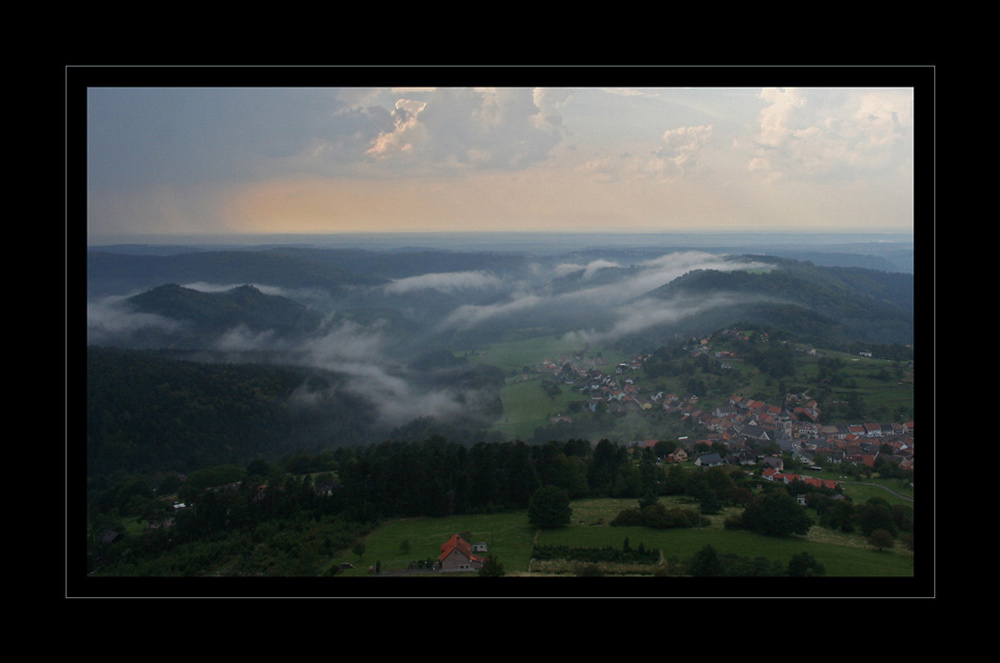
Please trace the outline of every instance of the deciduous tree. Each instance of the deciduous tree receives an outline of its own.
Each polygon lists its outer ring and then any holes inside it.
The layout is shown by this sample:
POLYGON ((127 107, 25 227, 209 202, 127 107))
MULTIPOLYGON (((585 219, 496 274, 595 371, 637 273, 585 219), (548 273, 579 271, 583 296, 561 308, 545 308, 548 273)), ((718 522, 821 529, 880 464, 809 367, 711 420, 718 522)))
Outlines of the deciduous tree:
POLYGON ((533 525, 545 528, 551 528, 563 526, 569 524, 571 516, 570 500, 566 490, 555 486, 543 486, 534 492, 529 502, 528 509, 529 522, 533 525))
POLYGON ((880 552, 894 546, 894 539, 892 534, 888 531, 884 529, 877 529, 872 532, 868 538, 868 543, 879 550, 880 552))
POLYGON ((812 519, 808 516, 804 508, 799 505, 795 499, 782 490, 767 492, 755 498, 745 509, 741 519, 742 527, 763 534, 776 536, 794 534, 806 534, 813 523, 812 519))

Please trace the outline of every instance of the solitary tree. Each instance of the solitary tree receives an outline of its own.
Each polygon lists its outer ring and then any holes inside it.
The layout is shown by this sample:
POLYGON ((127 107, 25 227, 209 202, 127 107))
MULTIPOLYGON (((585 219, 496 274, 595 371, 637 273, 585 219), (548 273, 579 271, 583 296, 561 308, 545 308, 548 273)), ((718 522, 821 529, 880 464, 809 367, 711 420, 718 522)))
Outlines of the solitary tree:
POLYGON ((885 549, 894 547, 894 539, 891 533, 885 529, 877 529, 872 532, 868 538, 868 543, 879 550, 880 552, 885 549))
POLYGON ((551 528, 563 526, 569 524, 571 516, 570 502, 568 493, 565 489, 553 486, 543 486, 534 492, 529 501, 528 510, 529 522, 533 525, 544 528, 551 528))

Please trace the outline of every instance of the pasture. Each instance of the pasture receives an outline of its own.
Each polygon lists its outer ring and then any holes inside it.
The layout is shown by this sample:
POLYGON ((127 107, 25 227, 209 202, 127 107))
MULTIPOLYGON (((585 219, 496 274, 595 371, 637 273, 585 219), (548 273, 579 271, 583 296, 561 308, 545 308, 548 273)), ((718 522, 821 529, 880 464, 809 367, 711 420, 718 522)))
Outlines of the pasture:
MULTIPOLYGON (((406 569, 412 560, 437 559, 442 544, 455 533, 467 531, 474 542, 483 541, 488 545, 488 552, 502 563, 508 576, 531 576, 531 550, 534 544, 579 547, 621 547, 627 537, 631 546, 661 549, 665 559, 685 560, 709 544, 721 554, 731 553, 750 558, 761 557, 784 564, 795 554, 806 551, 824 566, 828 577, 913 577, 915 557, 899 543, 892 549, 880 552, 868 545, 862 536, 829 531, 815 525, 806 536, 769 537, 745 531, 723 529, 725 514, 706 517, 703 527, 660 530, 641 527, 612 527, 608 524, 623 509, 635 506, 635 499, 584 499, 573 501, 571 524, 563 528, 539 530, 529 524, 526 512, 396 520, 387 521, 366 538, 364 551, 359 555, 352 551, 344 551, 331 561, 331 566, 347 561, 356 567, 343 572, 350 577, 368 575, 368 568, 378 562, 383 574, 406 569)), ((686 506, 681 500, 661 498, 669 506, 686 506)))

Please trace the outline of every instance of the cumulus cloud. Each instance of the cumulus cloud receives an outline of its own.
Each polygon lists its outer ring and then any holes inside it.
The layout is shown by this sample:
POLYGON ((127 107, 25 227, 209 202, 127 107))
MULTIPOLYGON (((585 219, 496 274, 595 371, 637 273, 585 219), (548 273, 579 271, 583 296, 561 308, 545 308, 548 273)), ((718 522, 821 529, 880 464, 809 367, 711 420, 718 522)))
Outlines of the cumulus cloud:
POLYGON ((415 164, 418 157, 439 167, 460 168, 520 168, 547 159, 551 149, 561 140, 561 119, 557 111, 568 97, 568 92, 527 88, 443 88, 431 91, 424 100, 401 98, 395 104, 392 128, 381 133, 373 142, 368 152, 369 156, 384 160, 391 158, 402 164, 415 164))
POLYGON ((389 293, 400 294, 418 290, 432 289, 442 292, 451 292, 463 290, 496 287, 502 284, 502 280, 494 275, 479 271, 465 271, 461 272, 431 273, 399 279, 385 286, 385 291, 389 293))
POLYGON ((395 154, 414 152, 425 140, 426 134, 418 120, 419 113, 426 107, 426 103, 408 99, 399 99, 392 114, 393 120, 393 130, 381 133, 374 141, 367 154, 377 158, 383 158, 395 154))
POLYGON ((903 163, 910 163, 906 153, 910 149, 912 124, 912 91, 903 89, 824 90, 788 88, 768 88, 761 91, 758 97, 767 103, 758 116, 755 140, 757 149, 748 163, 748 170, 764 173, 772 177, 795 177, 870 173, 899 162, 898 157, 903 156, 903 163))
POLYGON ((647 155, 637 155, 626 152, 613 157, 600 157, 589 160, 578 167, 578 171, 598 180, 607 182, 638 178, 650 179, 654 181, 671 180, 682 176, 699 166, 701 152, 712 140, 714 131, 712 125, 679 127, 665 131, 661 137, 661 143, 647 155))
POLYGON ((699 154, 704 146, 711 140, 713 133, 712 125, 705 126, 683 127, 666 131, 662 137, 664 145, 654 154, 663 164, 664 173, 668 175, 681 175, 698 165, 699 154))

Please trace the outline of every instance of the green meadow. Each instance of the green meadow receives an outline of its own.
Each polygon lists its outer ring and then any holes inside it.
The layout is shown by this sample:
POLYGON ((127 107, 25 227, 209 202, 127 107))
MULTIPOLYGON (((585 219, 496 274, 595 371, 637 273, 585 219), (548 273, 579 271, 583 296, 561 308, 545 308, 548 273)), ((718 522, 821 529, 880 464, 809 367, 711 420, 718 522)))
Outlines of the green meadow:
POLYGON ((486 364, 500 368, 508 374, 507 385, 500 391, 504 414, 494 426, 507 436, 514 439, 530 439, 536 428, 549 424, 549 417, 567 414, 569 403, 586 398, 566 385, 561 385, 561 393, 554 396, 547 394, 543 387, 543 376, 523 370, 547 359, 557 363, 572 359, 575 353, 584 352, 587 358, 595 358, 599 352, 608 364, 600 369, 610 373, 626 357, 620 352, 604 348, 587 348, 579 341, 571 337, 550 335, 493 344, 486 349, 457 353, 464 356, 470 361, 486 364))
POLYGON ((345 551, 332 562, 331 567, 345 562, 352 564, 356 568, 344 571, 344 575, 368 575, 368 567, 378 563, 384 572, 408 568, 411 561, 431 559, 436 560, 441 551, 441 546, 455 533, 470 532, 473 542, 486 542, 490 554, 501 560, 508 572, 528 571, 536 531, 528 522, 526 511, 500 514, 470 515, 436 518, 399 519, 387 521, 366 538, 364 552, 359 556, 353 551, 345 551))
MULTIPOLYGON (((396 520, 386 522, 366 538, 364 549, 359 556, 355 551, 344 551, 331 561, 331 567, 347 561, 356 567, 343 571, 345 575, 367 575, 369 567, 378 563, 383 573, 407 568, 412 560, 437 559, 442 544, 455 533, 468 532, 474 542, 486 542, 489 553, 502 563, 507 575, 532 575, 531 552, 534 544, 577 547, 622 547, 626 537, 631 547, 660 548, 665 559, 686 560, 709 544, 720 554, 730 553, 749 558, 761 557, 784 564, 795 554, 807 552, 825 567, 827 577, 910 577, 914 574, 913 554, 897 541, 894 548, 880 552, 869 545, 861 535, 840 533, 813 526, 806 536, 769 537, 742 530, 727 530, 722 526, 727 513, 705 517, 702 527, 660 530, 641 527, 613 527, 609 525, 620 510, 636 506, 635 499, 584 499, 572 502, 573 513, 570 525, 562 528, 539 530, 529 524, 526 512, 396 520)), ((685 505, 680 499, 661 498, 669 506, 685 505)))
POLYGON ((549 423, 549 417, 566 413, 570 402, 581 400, 583 396, 565 388, 559 395, 552 397, 543 390, 541 378, 536 378, 525 381, 515 381, 508 384, 501 392, 504 413, 500 420, 496 423, 496 427, 508 437, 515 439, 529 439, 536 428, 549 423))
POLYGON ((608 362, 608 367, 613 371, 614 366, 626 358, 621 352, 602 347, 588 347, 578 339, 570 335, 545 335, 525 339, 495 343, 486 348, 473 351, 463 351, 455 354, 464 355, 471 361, 492 365, 500 368, 512 375, 521 372, 524 367, 533 365, 546 359, 556 362, 569 359, 576 353, 585 352, 587 357, 595 357, 599 352, 608 362))

